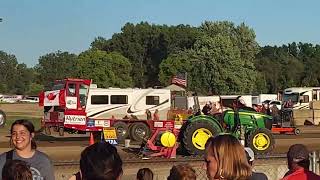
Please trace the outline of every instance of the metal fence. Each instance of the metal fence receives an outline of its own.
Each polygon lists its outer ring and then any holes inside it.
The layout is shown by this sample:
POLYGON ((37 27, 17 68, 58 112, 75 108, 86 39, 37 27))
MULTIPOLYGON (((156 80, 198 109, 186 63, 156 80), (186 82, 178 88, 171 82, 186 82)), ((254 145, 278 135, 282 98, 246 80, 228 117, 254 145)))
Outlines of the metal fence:
MULTIPOLYGON (((185 163, 189 164, 193 167, 196 172, 197 178, 199 180, 207 180, 206 170, 202 158, 183 158, 178 159, 152 159, 148 160, 134 159, 124 159, 123 171, 122 180, 136 180, 136 174, 140 168, 149 168, 153 171, 155 176, 153 180, 166 180, 173 165, 185 163)), ((281 179, 288 170, 287 165, 286 159, 284 155, 280 156, 272 157, 263 157, 256 160, 253 169, 254 171, 261 172, 265 173, 268 177, 269 180, 277 180, 281 179)), ((79 171, 79 166, 78 162, 54 162, 55 169, 55 173, 56 179, 61 180, 69 179, 73 174, 79 171)), ((311 170, 319 175, 319 152, 313 152, 310 157, 311 163, 310 170, 311 170)))

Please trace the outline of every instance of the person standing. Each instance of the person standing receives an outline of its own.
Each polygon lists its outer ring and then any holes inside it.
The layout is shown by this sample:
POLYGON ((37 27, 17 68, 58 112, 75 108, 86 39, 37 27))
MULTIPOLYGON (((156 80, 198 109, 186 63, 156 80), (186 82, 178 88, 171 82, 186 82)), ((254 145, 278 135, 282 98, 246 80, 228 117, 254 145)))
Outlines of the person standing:
MULTIPOLYGON (((253 167, 254 161, 254 153, 252 149, 248 147, 245 147, 246 156, 248 161, 248 164, 252 167, 253 167)), ((252 174, 250 178, 248 179, 251 180, 268 180, 268 178, 264 173, 252 171, 252 174)))
POLYGON ((204 157, 207 172, 207 176, 209 180, 247 180, 252 175, 252 171, 250 166, 247 161, 245 152, 244 148, 240 143, 237 138, 229 134, 219 135, 214 137, 210 137, 206 143, 205 158, 204 157))
POLYGON ((309 152, 307 148, 307 147, 302 144, 295 144, 291 146, 290 146, 289 150, 287 153, 287 159, 288 167, 289 171, 287 172, 282 180, 319 180, 320 176, 317 175, 309 170, 310 163, 309 156, 309 152))
POLYGON ((23 119, 17 120, 12 124, 11 129, 11 143, 14 147, 13 149, 0 155, 0 173, 2 173, 2 170, 6 161, 15 160, 21 160, 26 162, 30 167, 32 173, 33 179, 40 180, 55 180, 54 173, 52 164, 48 156, 44 153, 36 150, 37 146, 34 140, 35 130, 33 125, 30 121, 23 119))
POLYGON ((153 120, 160 120, 159 112, 158 109, 156 109, 153 116, 153 120))
POLYGON ((81 152, 80 163, 80 171, 74 174, 69 180, 120 180, 123 173, 122 167, 123 163, 121 158, 117 151, 117 148, 105 141, 101 141, 87 147, 81 152))
POLYGON ((26 162, 19 160, 9 160, 11 161, 6 161, 2 171, 2 179, 5 180, 33 180, 32 175, 32 173, 29 166, 28 166, 26 162))
POLYGON ((170 174, 167 178, 167 180, 195 180, 197 179, 195 170, 188 164, 178 164, 180 165, 175 165, 171 168, 170 173, 170 174))
POLYGON ((136 179, 139 180, 153 180, 154 175, 152 171, 153 170, 151 170, 148 168, 142 168, 138 170, 136 179))

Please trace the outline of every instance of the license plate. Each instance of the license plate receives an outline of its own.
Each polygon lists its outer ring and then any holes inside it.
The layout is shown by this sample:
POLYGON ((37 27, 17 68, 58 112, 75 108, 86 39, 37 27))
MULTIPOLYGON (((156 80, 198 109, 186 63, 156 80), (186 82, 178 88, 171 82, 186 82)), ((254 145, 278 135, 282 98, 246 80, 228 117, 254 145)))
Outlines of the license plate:
POLYGON ((117 139, 116 129, 114 128, 104 128, 103 130, 105 140, 106 139, 117 139))
POLYGON ((98 127, 110 127, 110 120, 95 120, 95 126, 98 127))

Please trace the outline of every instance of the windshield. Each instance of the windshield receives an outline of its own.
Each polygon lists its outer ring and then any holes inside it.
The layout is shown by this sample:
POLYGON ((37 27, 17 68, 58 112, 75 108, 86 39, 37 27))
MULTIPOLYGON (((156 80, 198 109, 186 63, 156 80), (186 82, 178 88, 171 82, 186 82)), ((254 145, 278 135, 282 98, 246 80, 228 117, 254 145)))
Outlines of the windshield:
POLYGON ((80 84, 79 93, 80 102, 81 106, 82 107, 84 108, 86 104, 87 97, 88 91, 89 86, 88 86, 84 84, 80 84))
POLYGON ((65 85, 65 83, 63 82, 56 84, 53 85, 52 90, 59 90, 64 89, 65 85))
POLYGON ((299 98, 299 94, 297 93, 292 93, 290 94, 284 94, 283 99, 284 102, 286 102, 290 100, 290 98, 293 103, 297 103, 299 98))

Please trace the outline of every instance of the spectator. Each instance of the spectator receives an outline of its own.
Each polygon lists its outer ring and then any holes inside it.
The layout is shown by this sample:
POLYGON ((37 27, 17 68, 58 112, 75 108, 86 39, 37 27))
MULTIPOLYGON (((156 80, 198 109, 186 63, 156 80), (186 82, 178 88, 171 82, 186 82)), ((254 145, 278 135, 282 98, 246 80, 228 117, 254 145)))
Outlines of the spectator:
POLYGON ((216 179, 233 180, 235 179, 240 180, 249 179, 252 173, 251 168, 246 159, 246 155, 243 147, 237 139, 231 135, 225 134, 214 137, 209 138, 206 144, 205 162, 206 162, 207 175, 210 180, 216 179))
POLYGON ((170 175, 168 176, 167 180, 196 180, 196 174, 194 169, 188 164, 179 164, 181 165, 176 165, 172 167, 170 171, 170 175))
POLYGON ((271 107, 270 111, 271 109, 271 114, 273 118, 273 123, 278 124, 280 122, 281 118, 280 116, 281 116, 280 110, 278 108, 275 104, 271 107))
POLYGON ((290 146, 289 150, 287 153, 287 159, 288 167, 289 171, 285 174, 285 177, 281 180, 319 180, 320 176, 317 175, 309 170, 310 163, 309 156, 309 152, 305 146, 301 144, 295 144, 291 146, 290 146))
POLYGON ((103 141, 104 142, 98 142, 84 149, 81 154, 80 165, 80 171, 70 178, 69 180, 120 180, 123 171, 122 168, 122 161, 118 153, 116 148, 107 142, 103 141))
MULTIPOLYGON (((254 153, 252 149, 248 147, 245 147, 245 151, 247 160, 249 165, 252 167, 253 167, 254 159, 254 153)), ((251 180, 268 180, 267 176, 263 173, 257 172, 253 172, 252 170, 252 176, 248 179, 251 180)))
POLYGON ((153 180, 153 176, 154 176, 152 171, 148 168, 141 168, 143 169, 139 169, 139 171, 137 173, 137 180, 153 180))
POLYGON ((159 114, 159 112, 157 108, 154 113, 153 121, 154 120, 159 120, 160 119, 159 114))
POLYGON ((152 115, 150 110, 148 109, 146 109, 147 120, 152 120, 152 115))
POLYGON ((203 106, 202 112, 204 115, 208 115, 210 110, 211 110, 209 102, 207 102, 204 107, 203 106))
POLYGON ((2 179, 5 180, 32 180, 32 173, 30 169, 30 168, 25 161, 17 160, 8 160, 10 161, 6 161, 5 165, 3 166, 2 175, 2 179))
POLYGON ((54 180, 54 174, 53 167, 50 160, 47 155, 35 149, 37 148, 36 144, 34 140, 35 130, 33 125, 30 121, 24 119, 16 120, 11 126, 11 143, 14 147, 13 149, 0 155, 0 172, 7 161, 12 160, 21 160, 26 161, 30 168, 32 173, 33 179, 37 179, 54 180))

